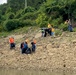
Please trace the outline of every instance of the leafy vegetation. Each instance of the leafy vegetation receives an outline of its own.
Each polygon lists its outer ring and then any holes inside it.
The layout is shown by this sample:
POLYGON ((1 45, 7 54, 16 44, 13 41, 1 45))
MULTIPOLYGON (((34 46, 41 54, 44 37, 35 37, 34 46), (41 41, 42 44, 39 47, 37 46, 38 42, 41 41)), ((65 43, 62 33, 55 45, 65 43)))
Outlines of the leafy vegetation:
MULTIPOLYGON (((7 0, 7 4, 4 4, 0 5, 0 31, 12 31, 12 30, 20 28, 26 26, 24 27, 29 26, 36 26, 43 27, 47 27, 47 26, 48 23, 52 24, 54 28, 57 28, 61 30, 66 31, 67 29, 67 25, 64 24, 64 21, 70 18, 73 26, 74 22, 75 24, 76 19, 76 8, 75 10, 76 6, 76 0, 33 0, 29 1, 31 0, 26 0, 27 2, 27 8, 25 8, 25 0, 7 0)), ((75 27, 76 25, 74 25, 74 26, 75 27)))

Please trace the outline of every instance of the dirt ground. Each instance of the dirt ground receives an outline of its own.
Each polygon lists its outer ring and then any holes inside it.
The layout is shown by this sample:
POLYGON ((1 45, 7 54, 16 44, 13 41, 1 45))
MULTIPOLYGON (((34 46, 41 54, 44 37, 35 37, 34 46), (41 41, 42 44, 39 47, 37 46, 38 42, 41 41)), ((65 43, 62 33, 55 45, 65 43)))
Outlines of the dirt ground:
POLYGON ((60 36, 54 36, 56 37, 49 36, 45 37, 41 37, 41 33, 39 32, 35 33, 33 33, 28 36, 29 41, 30 39, 29 44, 30 47, 30 43, 33 38, 37 40, 36 47, 36 52, 32 54, 21 54, 20 43, 26 39, 24 38, 28 38, 25 36, 29 34, 26 34, 22 35, 24 34, 16 35, 18 34, 14 35, 11 35, 5 38, 1 38, 0 41, 0 68, 6 68, 21 69, 19 70, 23 69, 26 70, 30 69, 35 70, 51 70, 49 71, 56 70, 76 70, 76 32, 70 32, 72 33, 68 32, 69 33, 65 32, 60 36), (16 47, 14 51, 14 49, 12 50, 9 49, 9 45, 8 40, 10 36, 13 36, 15 39, 16 47))

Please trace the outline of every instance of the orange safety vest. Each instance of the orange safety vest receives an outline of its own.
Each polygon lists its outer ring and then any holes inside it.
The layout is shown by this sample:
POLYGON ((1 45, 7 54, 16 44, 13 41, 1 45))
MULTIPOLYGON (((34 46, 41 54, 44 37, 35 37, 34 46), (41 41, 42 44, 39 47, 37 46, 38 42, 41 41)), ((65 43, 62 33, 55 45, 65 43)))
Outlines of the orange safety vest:
POLYGON ((14 43, 14 38, 9 38, 9 43, 14 43))

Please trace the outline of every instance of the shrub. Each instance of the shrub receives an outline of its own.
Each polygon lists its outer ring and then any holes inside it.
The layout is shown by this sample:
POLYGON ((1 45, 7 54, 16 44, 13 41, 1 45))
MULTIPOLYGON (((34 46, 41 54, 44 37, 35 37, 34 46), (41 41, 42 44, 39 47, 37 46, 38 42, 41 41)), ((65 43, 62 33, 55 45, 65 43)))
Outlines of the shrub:
POLYGON ((51 25, 52 23, 54 27, 57 28, 59 27, 62 22, 62 17, 58 17, 60 18, 54 19, 51 21, 51 25))
POLYGON ((24 26, 32 26, 36 25, 35 21, 28 19, 23 21, 22 21, 24 26))
POLYGON ((42 13, 40 14, 39 14, 37 19, 36 20, 36 24, 40 26, 41 27, 46 27, 48 22, 48 19, 46 15, 44 14, 46 13, 42 13))
POLYGON ((6 21, 4 26, 5 28, 5 30, 10 31, 20 27, 23 27, 23 23, 18 20, 14 19, 12 20, 10 20, 6 21))
POLYGON ((30 12, 34 12, 35 10, 35 8, 28 6, 27 9, 26 7, 22 13, 23 14, 30 12))
POLYGON ((72 29, 74 30, 72 31, 76 32, 76 27, 72 29))
POLYGON ((21 18, 24 20, 28 19, 32 19, 32 20, 36 18, 37 15, 33 14, 35 13, 27 13, 21 18))
POLYGON ((9 19, 13 19, 14 17, 14 13, 13 13, 9 14, 8 20, 9 19))
POLYGON ((0 32, 3 31, 3 27, 4 26, 0 25, 0 32))
POLYGON ((17 12, 16 13, 15 17, 16 19, 21 18, 23 14, 22 13, 23 10, 22 9, 17 12))
POLYGON ((68 31, 68 26, 62 23, 63 24, 59 25, 59 29, 62 29, 64 31, 68 31))
POLYGON ((21 17, 22 16, 21 13, 19 13, 14 17, 17 19, 21 17))
POLYGON ((60 29, 56 29, 55 31, 55 35, 58 36, 59 36, 63 33, 62 32, 60 29))

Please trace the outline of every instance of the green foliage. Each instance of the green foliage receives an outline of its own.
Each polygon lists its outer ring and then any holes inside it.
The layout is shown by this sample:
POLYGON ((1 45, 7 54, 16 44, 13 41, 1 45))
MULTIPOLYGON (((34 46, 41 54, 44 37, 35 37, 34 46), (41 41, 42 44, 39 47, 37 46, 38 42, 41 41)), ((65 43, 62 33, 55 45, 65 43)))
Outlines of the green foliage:
POLYGON ((11 7, 8 7, 7 11, 6 9, 6 14, 8 14, 8 13, 12 12, 12 11, 11 7))
POLYGON ((3 30, 3 26, 1 24, 0 26, 0 32, 4 31, 3 30))
POLYGON ((40 13, 42 14, 39 14, 37 19, 36 20, 36 24, 40 26, 41 27, 46 27, 48 22, 47 23, 48 19, 46 15, 45 14, 45 13, 40 13))
POLYGON ((35 9, 39 9, 39 8, 43 2, 47 1, 45 0, 30 0, 32 1, 28 0, 27 1, 28 6, 34 7, 35 9))
POLYGON ((68 31, 68 26, 62 23, 59 25, 59 29, 60 29, 64 31, 68 31))
POLYGON ((53 19, 50 23, 54 26, 52 27, 58 28, 62 22, 62 17, 56 19, 53 19))
POLYGON ((10 19, 14 19, 15 15, 13 12, 10 12, 4 15, 4 16, 6 20, 10 19))
MULTIPOLYGON (((68 30, 67 29, 67 25, 64 25, 63 23, 65 20, 70 18, 71 20, 76 20, 76 9, 75 11, 76 5, 76 0, 27 0, 27 4, 28 6, 29 7, 25 8, 25 0, 13 0, 15 1, 11 0, 6 1, 9 3, 1 5, 0 6, 0 26, 1 32, 3 28, 4 30, 3 26, 4 24, 5 29, 9 31, 20 27, 27 26, 37 25, 41 27, 47 27, 48 22, 54 26, 56 28, 58 28, 64 31, 68 30)), ((74 22, 76 21, 72 21, 74 22)))
POLYGON ((14 15, 15 17, 14 13, 13 13, 9 14, 8 20, 9 19, 14 19, 14 15))
POLYGON ((4 5, 0 5, 1 14, 4 15, 5 15, 5 14, 7 10, 8 9, 7 4, 2 4, 4 5))
POLYGON ((1 19, 0 17, 1 22, 5 21, 6 20, 5 16, 1 16, 1 19))
POLYGON ((7 31, 10 31, 16 29, 20 27, 23 27, 23 23, 18 20, 14 19, 12 20, 10 20, 6 21, 4 26, 7 31))
POLYGON ((22 21, 23 25, 26 26, 32 26, 36 25, 35 21, 33 21, 29 19, 22 21))
POLYGON ((34 13, 26 13, 22 18, 22 20, 31 19, 31 20, 35 20, 37 17, 38 16, 34 13))
POLYGON ((17 19, 21 18, 24 14, 21 12, 25 11, 21 9, 22 10, 17 11, 15 15, 15 19, 17 19))
POLYGON ((2 20, 2 15, 0 15, 0 24, 2 20))
POLYGON ((63 33, 62 32, 60 29, 56 29, 55 31, 55 35, 58 36, 59 36, 63 33))
POLYGON ((15 1, 11 0, 8 0, 8 4, 12 11, 12 12, 16 12, 15 13, 19 10, 25 8, 25 0, 13 0, 15 1))
POLYGON ((0 37, 4 38, 2 37, 6 37, 10 34, 7 32, 2 32, 0 33, 0 37))
POLYGON ((72 29, 74 30, 72 31, 76 32, 76 27, 72 29))
POLYGON ((28 6, 28 7, 24 9, 23 14, 30 12, 34 12, 35 10, 35 8, 28 6))
POLYGON ((18 19, 22 17, 22 15, 23 14, 19 13, 15 16, 15 19, 18 19))

